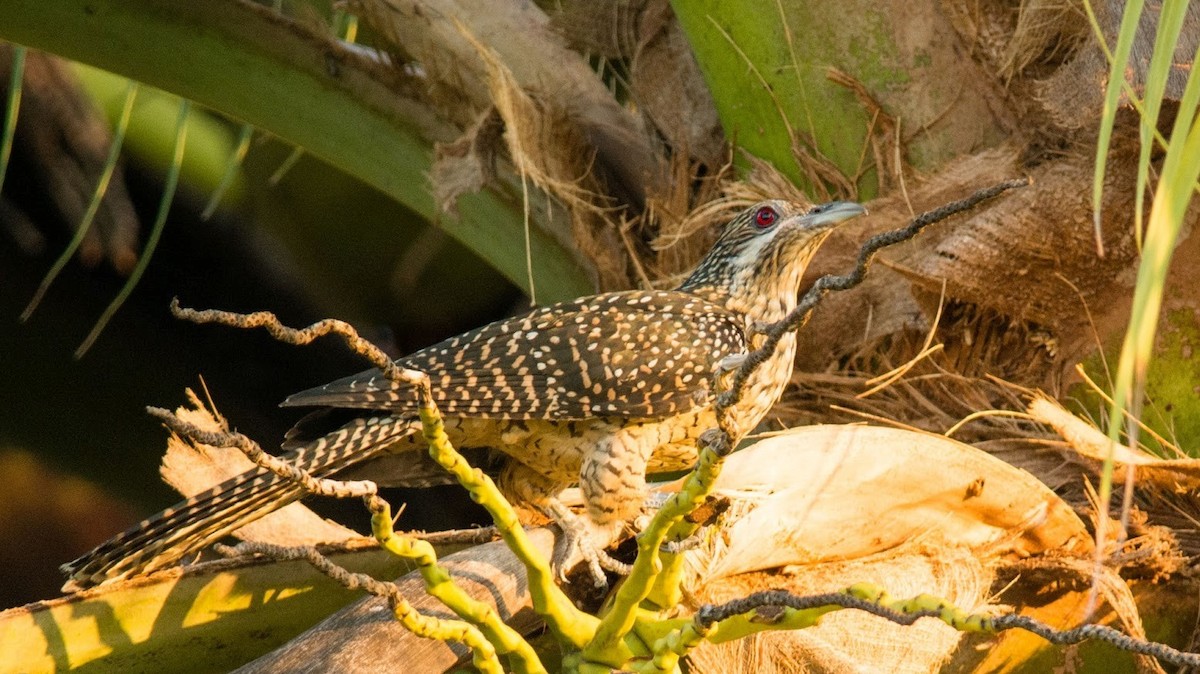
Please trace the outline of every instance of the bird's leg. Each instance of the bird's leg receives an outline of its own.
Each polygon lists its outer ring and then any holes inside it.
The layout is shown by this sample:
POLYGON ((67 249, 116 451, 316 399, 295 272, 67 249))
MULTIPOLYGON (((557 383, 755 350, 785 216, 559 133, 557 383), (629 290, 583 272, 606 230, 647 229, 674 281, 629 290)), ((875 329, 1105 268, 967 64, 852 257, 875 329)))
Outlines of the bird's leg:
POLYGON ((603 549, 619 537, 622 522, 616 521, 615 532, 593 525, 589 517, 577 515, 556 496, 567 486, 517 461, 510 461, 504 466, 499 479, 500 489, 515 503, 540 511, 557 525, 563 533, 557 544, 551 564, 559 580, 565 580, 567 572, 585 561, 597 587, 604 587, 607 583, 604 568, 621 574, 627 566, 611 558, 603 549))
MULTIPOLYGON (((574 517, 574 523, 562 515, 565 508, 559 507, 556 519, 572 529, 568 534, 568 540, 573 539, 573 548, 566 551, 568 555, 578 555, 587 560, 595 572, 597 566, 621 573, 628 573, 628 566, 611 559, 603 550, 618 540, 625 525, 639 514, 646 495, 646 465, 655 440, 640 435, 653 435, 639 431, 638 427, 620 429, 585 456, 580 469, 580 487, 586 507, 586 517, 574 517)), ((563 568, 571 568, 564 563, 571 557, 565 557, 563 568)))

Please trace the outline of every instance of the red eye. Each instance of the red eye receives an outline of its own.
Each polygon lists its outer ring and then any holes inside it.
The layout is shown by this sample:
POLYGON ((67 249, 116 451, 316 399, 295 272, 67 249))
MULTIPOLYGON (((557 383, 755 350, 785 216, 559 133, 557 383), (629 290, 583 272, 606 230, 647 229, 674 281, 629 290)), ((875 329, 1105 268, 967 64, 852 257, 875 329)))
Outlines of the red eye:
POLYGON ((770 207, 762 207, 755 213, 755 222, 756 226, 762 229, 768 228, 774 224, 778 217, 777 211, 770 207))

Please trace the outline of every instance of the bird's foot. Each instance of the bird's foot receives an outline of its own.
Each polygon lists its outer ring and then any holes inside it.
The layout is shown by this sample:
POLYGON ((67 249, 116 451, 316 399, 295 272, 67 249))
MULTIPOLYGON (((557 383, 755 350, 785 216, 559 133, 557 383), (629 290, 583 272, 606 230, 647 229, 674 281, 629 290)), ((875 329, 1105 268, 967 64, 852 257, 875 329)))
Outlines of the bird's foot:
POLYGON ((748 357, 749 353, 740 353, 726 356, 719 360, 714 368, 715 374, 719 377, 723 376, 741 367, 748 357))
POLYGON ((581 563, 586 564, 596 588, 605 588, 608 582, 605 570, 621 575, 629 574, 630 566, 611 557, 605 549, 618 539, 623 523, 619 521, 608 524, 598 524, 587 517, 577 515, 560 502, 553 500, 546 510, 564 534, 557 542, 551 565, 559 580, 565 582, 567 573, 581 563))
POLYGON ((721 390, 729 390, 733 373, 739 369, 745 363, 749 356, 749 353, 740 353, 726 356, 717 362, 714 368, 714 380, 716 384, 716 389, 721 390))

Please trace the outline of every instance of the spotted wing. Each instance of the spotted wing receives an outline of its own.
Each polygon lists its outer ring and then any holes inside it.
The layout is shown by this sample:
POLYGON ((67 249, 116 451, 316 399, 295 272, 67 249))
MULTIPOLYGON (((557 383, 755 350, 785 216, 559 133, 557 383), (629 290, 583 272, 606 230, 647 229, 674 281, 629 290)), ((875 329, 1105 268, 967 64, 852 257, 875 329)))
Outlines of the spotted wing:
MULTIPOLYGON (((521 419, 580 419, 596 417, 657 418, 709 405, 710 380, 715 364, 727 355, 745 352, 743 325, 738 316, 716 304, 679 291, 634 291, 589 297, 536 310, 522 316, 494 323, 431 346, 399 361, 400 365, 429 373, 435 399, 445 416, 521 419)), ((375 369, 291 396, 284 404, 416 411, 416 397, 413 388, 394 384, 375 369)))

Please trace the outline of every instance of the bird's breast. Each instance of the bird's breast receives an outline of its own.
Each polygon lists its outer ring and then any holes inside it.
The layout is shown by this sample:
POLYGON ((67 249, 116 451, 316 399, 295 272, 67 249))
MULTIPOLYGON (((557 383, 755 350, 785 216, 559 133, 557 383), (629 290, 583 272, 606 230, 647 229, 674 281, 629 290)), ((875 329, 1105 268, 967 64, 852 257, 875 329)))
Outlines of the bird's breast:
MULTIPOLYGON (((783 336, 774 351, 754 372, 747 380, 739 401, 729 412, 735 430, 741 435, 752 432, 779 399, 791 378, 796 349, 796 336, 794 332, 789 332, 783 336)), ((765 338, 757 335, 751 342, 751 348, 757 348, 765 338)))

